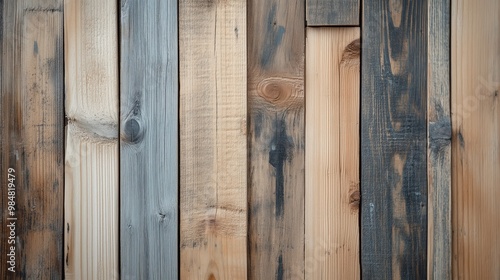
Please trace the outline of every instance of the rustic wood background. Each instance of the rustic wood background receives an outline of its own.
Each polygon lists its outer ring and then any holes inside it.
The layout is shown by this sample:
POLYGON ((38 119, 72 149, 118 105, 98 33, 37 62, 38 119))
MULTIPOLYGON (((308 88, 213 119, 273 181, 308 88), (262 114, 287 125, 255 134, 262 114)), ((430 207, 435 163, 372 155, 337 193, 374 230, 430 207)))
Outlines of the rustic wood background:
POLYGON ((500 18, 499 0, 390 0, 372 1, 350 0, 0 0, 0 225, 0 279, 496 279, 500 279, 500 203, 500 18))

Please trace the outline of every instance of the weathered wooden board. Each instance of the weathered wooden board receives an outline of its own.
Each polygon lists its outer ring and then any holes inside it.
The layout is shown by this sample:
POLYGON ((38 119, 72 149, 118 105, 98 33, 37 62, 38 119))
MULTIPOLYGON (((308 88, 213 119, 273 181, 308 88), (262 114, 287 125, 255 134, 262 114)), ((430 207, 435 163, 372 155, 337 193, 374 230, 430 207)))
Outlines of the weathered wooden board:
POLYGON ((307 26, 360 26, 360 10, 361 0, 306 0, 307 26))
POLYGON ((451 135, 450 78, 450 0, 428 0, 428 68, 427 72, 428 98, 428 175, 428 253, 427 257, 428 269, 428 279, 451 279, 451 246, 452 242, 451 225, 451 135))
POLYGON ((122 0, 120 20, 121 39, 120 46, 120 106, 121 110, 120 157, 120 245, 121 279, 178 279, 178 46, 177 1, 147 0, 122 0))
POLYGON ((307 95, 306 104, 305 189, 305 263, 306 279, 360 279, 359 250, 359 142, 360 84, 360 28, 327 28, 308 28, 306 43, 306 91, 307 95))
POLYGON ((452 3, 452 80, 452 183, 453 273, 453 279, 500 279, 500 239, 498 238, 500 230, 500 204, 497 200, 500 196, 500 56, 500 2, 496 0, 472 1, 457 0, 452 3))
POLYGON ((64 0, 65 31, 66 115, 68 122, 66 130, 65 195, 65 221, 64 225, 65 235, 65 279, 117 279, 119 271, 118 238, 118 110, 118 52, 117 3, 112 0, 64 0))
POLYGON ((304 37, 305 27, 303 22, 305 5, 304 1, 252 0, 248 2, 248 69, 249 153, 249 249, 249 277, 253 279, 304 279, 304 140, 305 136, 304 123, 304 37))
POLYGON ((247 116, 246 47, 246 0, 229 1, 180 0, 179 5, 180 71, 180 205, 181 212, 180 231, 180 279, 247 279, 247 163, 246 120, 247 116))
POLYGON ((0 200, 1 215, 0 222, 2 228, 0 242, 0 279, 61 279, 63 270, 63 198, 64 112, 63 105, 64 79, 63 54, 63 22, 62 1, 0 1, 0 119, 0 180, 2 188, 0 200), (7 255, 15 254, 14 259, 7 255), (13 260, 12 266, 7 262, 13 260), (9 205, 15 208, 9 210, 9 205))
POLYGON ((364 1, 363 13, 362 44, 361 145, 361 191, 362 195, 361 244, 362 278, 367 279, 392 279, 425 278, 427 273, 427 137, 427 14, 428 2, 423 1, 364 1))

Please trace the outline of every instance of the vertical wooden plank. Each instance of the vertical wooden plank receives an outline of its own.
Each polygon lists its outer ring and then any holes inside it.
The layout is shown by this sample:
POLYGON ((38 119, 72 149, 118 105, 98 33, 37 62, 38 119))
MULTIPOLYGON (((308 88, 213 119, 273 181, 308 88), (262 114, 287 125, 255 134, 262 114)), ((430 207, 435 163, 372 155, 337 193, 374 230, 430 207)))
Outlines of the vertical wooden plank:
POLYGON ((180 33, 180 164, 181 232, 180 251, 181 266, 180 279, 247 279, 247 194, 246 102, 246 0, 228 1, 181 0, 179 4, 180 33))
POLYGON ((404 279, 413 278, 420 279, 426 277, 427 235, 427 147, 427 91, 427 1, 364 1, 362 37, 362 64, 361 165, 361 189, 362 193, 361 244, 362 278, 367 279, 404 279))
POLYGON ((453 242, 453 279, 500 279, 500 240, 498 236, 500 225, 499 213, 500 181, 500 59, 500 2, 496 0, 472 1, 457 0, 452 3, 452 123, 453 128, 452 141, 452 200, 453 210, 452 214, 453 242))
POLYGON ((360 0, 306 0, 306 18, 308 26, 360 26, 360 0))
POLYGON ((117 5, 115 0, 64 0, 65 30, 66 114, 68 124, 66 128, 65 199, 65 279, 118 279, 118 90, 118 48, 117 5))
POLYGON ((305 136, 304 123, 304 34, 305 30, 304 21, 300 20, 305 18, 304 1, 248 0, 248 89, 249 123, 249 233, 250 279, 304 279, 304 140, 305 136))
POLYGON ((306 279, 360 279, 359 252, 359 151, 360 47, 360 28, 308 28, 306 44, 306 90, 307 94, 306 107, 305 186, 306 190, 305 213, 305 263, 306 279))
POLYGON ((427 257, 428 269, 428 279, 451 279, 451 246, 452 242, 451 227, 451 126, 450 103, 450 8, 450 0, 428 0, 428 71, 427 75, 428 95, 428 173, 428 253, 427 257))
POLYGON ((63 160, 64 134, 63 95, 63 17, 61 1, 26 1, 0 1, 0 14, 1 76, 0 115, 1 119, 0 154, 0 180, 2 188, 0 201, 2 212, 1 218, 0 279, 62 279, 63 263, 62 249, 63 221, 63 160))
POLYGON ((178 273, 178 52, 177 1, 147 0, 121 0, 120 85, 121 109, 120 162, 120 233, 121 279, 178 279, 178 273))

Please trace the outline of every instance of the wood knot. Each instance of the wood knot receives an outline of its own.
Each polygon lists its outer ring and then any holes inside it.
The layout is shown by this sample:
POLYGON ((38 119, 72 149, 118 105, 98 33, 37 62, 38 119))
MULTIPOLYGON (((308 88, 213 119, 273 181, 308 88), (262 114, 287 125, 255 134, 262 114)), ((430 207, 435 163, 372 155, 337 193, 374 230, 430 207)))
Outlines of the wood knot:
POLYGON ((341 64, 346 65, 359 65, 360 61, 361 44, 360 39, 356 39, 347 45, 344 50, 342 54, 341 64))
POLYGON ((276 106, 290 107, 297 103, 300 103, 303 98, 303 88, 300 79, 287 78, 277 77, 272 77, 263 80, 259 83, 257 87, 258 95, 264 99, 268 102, 276 106))
POLYGON ((351 209, 351 210, 356 211, 359 209, 360 202, 360 198, 359 183, 357 183, 351 182, 349 190, 349 205, 351 209))
POLYGON ((124 140, 130 143, 138 143, 143 139, 144 133, 144 127, 141 123, 140 119, 136 118, 137 117, 132 117, 125 122, 123 130, 124 132, 124 140))

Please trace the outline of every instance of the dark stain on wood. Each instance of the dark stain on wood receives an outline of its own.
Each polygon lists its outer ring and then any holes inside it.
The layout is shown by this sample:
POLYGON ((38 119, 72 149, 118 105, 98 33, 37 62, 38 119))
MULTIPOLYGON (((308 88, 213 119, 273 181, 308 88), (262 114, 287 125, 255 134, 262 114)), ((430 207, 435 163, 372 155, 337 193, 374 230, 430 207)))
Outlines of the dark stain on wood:
POLYGON ((276 273, 276 280, 283 280, 284 278, 284 271, 283 262, 283 258, 282 254, 280 254, 278 260, 278 267, 276 273))
POLYGON ((359 26, 359 22, 360 0, 306 0, 307 6, 307 26, 359 26))
POLYGON ((449 119, 441 119, 436 122, 430 122, 428 127, 429 131, 429 141, 430 141, 429 145, 430 149, 437 152, 447 146, 451 144, 452 130, 451 123, 449 119))
MULTIPOLYGON (((362 39, 362 59, 361 134, 361 195, 363 203, 361 209, 361 256, 362 278, 400 279, 425 278, 427 267, 427 142, 427 0, 422 1, 403 1, 393 7, 385 2, 375 1, 364 1, 362 39)), ((445 131, 446 123, 437 125, 436 130, 443 130, 442 137, 447 138, 445 131)))
POLYGON ((261 65, 265 68, 272 62, 277 49, 281 42, 286 29, 282 26, 277 24, 276 13, 277 5, 273 4, 269 12, 266 24, 267 28, 264 43, 262 55, 261 60, 261 65))
POLYGON ((275 203, 276 203, 275 216, 281 217, 283 213, 284 209, 284 176, 283 172, 285 162, 288 157, 288 153, 292 145, 293 144, 289 142, 289 138, 286 133, 286 123, 283 119, 279 118, 274 121, 274 136, 270 144, 269 158, 269 162, 275 169, 275 179, 276 185, 275 194, 276 198, 275 203))

